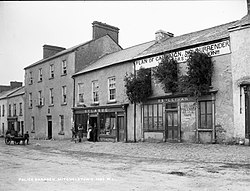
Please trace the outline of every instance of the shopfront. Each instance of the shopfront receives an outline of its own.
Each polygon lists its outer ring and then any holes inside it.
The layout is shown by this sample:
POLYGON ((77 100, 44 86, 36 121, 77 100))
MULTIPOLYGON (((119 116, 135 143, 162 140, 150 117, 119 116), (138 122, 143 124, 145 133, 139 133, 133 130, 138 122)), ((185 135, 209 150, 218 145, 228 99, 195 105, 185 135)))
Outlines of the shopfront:
POLYGON ((196 100, 190 97, 167 97, 155 99, 151 99, 142 105, 142 113, 143 137, 144 141, 151 140, 173 142, 193 142, 210 143, 214 142, 215 138, 215 94, 213 91, 210 95, 204 96, 196 100))
POLYGON ((96 132, 96 137, 97 141, 114 141, 125 142, 126 140, 126 130, 127 125, 126 121, 127 117, 126 110, 126 105, 117 105, 113 106, 104 106, 94 107, 76 108, 73 109, 74 113, 75 128, 76 127, 80 124, 83 128, 83 134, 86 138, 87 136, 87 132, 90 127, 95 128, 96 132))

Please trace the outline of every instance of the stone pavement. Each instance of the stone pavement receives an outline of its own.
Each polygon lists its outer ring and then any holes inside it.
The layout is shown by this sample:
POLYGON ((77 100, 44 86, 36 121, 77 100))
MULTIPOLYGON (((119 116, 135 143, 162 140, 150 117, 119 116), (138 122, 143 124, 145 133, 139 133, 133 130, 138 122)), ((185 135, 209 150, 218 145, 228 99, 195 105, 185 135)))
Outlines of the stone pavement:
POLYGON ((139 157, 155 159, 162 159, 179 161, 187 162, 185 161, 196 162, 223 163, 244 164, 248 164, 250 169, 250 146, 236 145, 210 144, 201 144, 179 143, 156 143, 140 142, 136 143, 106 142, 92 142, 84 141, 80 143, 75 143, 68 140, 31 140, 31 146, 34 147, 44 147, 52 149, 57 149, 63 151, 75 151, 88 152, 100 154, 104 154, 117 155, 131 157, 139 157))

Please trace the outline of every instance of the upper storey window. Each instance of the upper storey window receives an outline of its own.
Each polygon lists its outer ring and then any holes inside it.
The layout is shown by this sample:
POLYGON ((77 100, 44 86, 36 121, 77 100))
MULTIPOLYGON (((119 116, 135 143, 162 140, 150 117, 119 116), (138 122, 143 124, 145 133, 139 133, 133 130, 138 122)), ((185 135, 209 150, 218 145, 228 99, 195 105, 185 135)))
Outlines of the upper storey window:
POLYGON ((63 60, 62 63, 62 75, 67 75, 67 64, 66 60, 63 60))

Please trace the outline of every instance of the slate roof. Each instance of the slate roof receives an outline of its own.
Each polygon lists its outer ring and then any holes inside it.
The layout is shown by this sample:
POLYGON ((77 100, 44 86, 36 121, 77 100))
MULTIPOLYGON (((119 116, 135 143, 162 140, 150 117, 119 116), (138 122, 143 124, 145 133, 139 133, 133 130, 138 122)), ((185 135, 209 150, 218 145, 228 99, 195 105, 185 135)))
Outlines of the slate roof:
POLYGON ((155 43, 154 39, 153 41, 148 42, 138 45, 127 48, 116 52, 105 55, 96 61, 90 64, 89 66, 78 72, 73 75, 74 76, 84 73, 94 70, 109 66, 115 64, 121 63, 126 61, 131 60, 140 53, 151 46, 155 43))
POLYGON ((16 91, 7 96, 9 97, 13 97, 21 95, 25 93, 25 90, 23 85, 21 88, 20 86, 17 90, 16 88, 16 91))
POLYGON ((57 53, 56 54, 52 56, 38 61, 24 68, 25 69, 27 69, 34 66, 45 62, 55 58, 63 55, 74 51, 78 48, 80 47, 88 44, 102 38, 109 38, 113 39, 108 35, 104 35, 106 36, 103 36, 99 38, 88 41, 72 47, 57 53))
POLYGON ((229 29, 234 29, 239 27, 243 27, 249 25, 250 25, 250 14, 248 14, 245 16, 240 20, 234 23, 229 29))
POLYGON ((139 58, 152 55, 175 50, 177 49, 191 46, 204 43, 221 39, 229 37, 229 35, 228 28, 233 25, 235 21, 228 23, 217 26, 210 28, 194 32, 174 37, 169 38, 152 46, 137 56, 136 58, 139 58))
POLYGON ((20 89, 22 89, 23 88, 24 91, 24 88, 25 87, 20 87, 6 91, 0 93, 0 99, 3 99, 9 96, 14 93, 20 89))

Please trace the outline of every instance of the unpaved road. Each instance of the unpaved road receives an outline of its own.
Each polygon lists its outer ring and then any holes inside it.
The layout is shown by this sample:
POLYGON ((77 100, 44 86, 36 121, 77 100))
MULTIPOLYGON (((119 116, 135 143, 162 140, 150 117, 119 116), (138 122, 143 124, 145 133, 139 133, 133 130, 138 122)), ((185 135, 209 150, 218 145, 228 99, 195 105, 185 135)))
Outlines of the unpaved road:
POLYGON ((0 191, 23 190, 27 191, 64 190, 96 191, 131 190, 137 191, 146 190, 179 190, 192 191, 199 190, 206 191, 219 190, 250 191, 250 146, 212 145, 189 144, 179 143, 131 143, 85 142, 76 144, 68 140, 62 141, 44 141, 32 140, 30 145, 5 145, 4 139, 0 139, 0 191))

